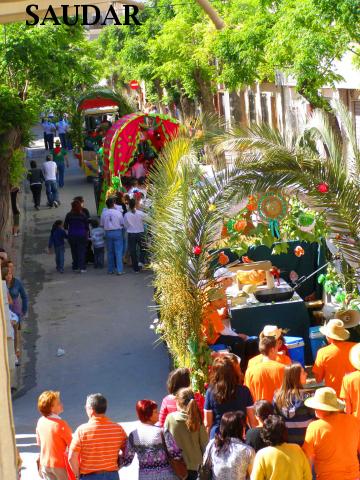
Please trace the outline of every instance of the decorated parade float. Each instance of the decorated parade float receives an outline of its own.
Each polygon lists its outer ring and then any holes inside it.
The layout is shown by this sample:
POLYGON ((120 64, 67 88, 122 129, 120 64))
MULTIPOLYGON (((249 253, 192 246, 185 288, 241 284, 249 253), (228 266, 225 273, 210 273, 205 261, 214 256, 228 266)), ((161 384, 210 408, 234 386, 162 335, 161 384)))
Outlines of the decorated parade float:
POLYGON ((225 306, 231 317, 226 319, 237 332, 256 337, 267 323, 287 329, 289 347, 300 361, 309 364, 324 341, 318 327, 327 320, 336 316, 343 320, 353 339, 358 339, 358 326, 360 319, 357 273, 360 262, 360 246, 358 238, 360 225, 358 176, 360 168, 360 154, 342 107, 334 105, 334 113, 343 117, 343 142, 329 131, 330 126, 325 114, 314 113, 298 139, 286 139, 266 125, 258 125, 217 136, 214 142, 216 151, 235 151, 239 154, 235 165, 214 174, 213 178, 201 177, 196 162, 196 152, 192 140, 180 135, 165 147, 150 175, 153 186, 150 194, 152 205, 150 217, 155 294, 158 316, 152 326, 166 343, 176 365, 191 367, 196 388, 202 390, 207 379, 208 366, 214 348, 211 343, 213 320, 225 306))

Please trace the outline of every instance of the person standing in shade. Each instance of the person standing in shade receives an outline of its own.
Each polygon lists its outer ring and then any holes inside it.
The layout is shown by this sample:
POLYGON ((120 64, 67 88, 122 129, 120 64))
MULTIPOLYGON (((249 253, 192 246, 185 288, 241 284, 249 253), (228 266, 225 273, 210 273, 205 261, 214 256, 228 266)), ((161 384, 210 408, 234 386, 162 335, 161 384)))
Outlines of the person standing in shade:
POLYGON ((68 240, 70 245, 72 257, 72 270, 76 272, 85 273, 86 271, 86 265, 85 261, 86 257, 86 252, 89 234, 88 220, 86 216, 82 211, 81 203, 78 201, 73 201, 71 205, 71 211, 67 213, 64 223, 64 228, 68 233, 68 240))
POLYGON ((45 181, 46 192, 48 201, 48 205, 51 209, 54 205, 57 208, 60 204, 58 195, 57 180, 57 165, 53 160, 51 155, 46 155, 46 161, 42 164, 42 169, 45 181))
POLYGON ((343 414, 345 404, 337 398, 335 390, 329 387, 324 387, 317 390, 314 396, 305 400, 305 405, 310 408, 314 409, 317 420, 313 421, 307 428, 303 449, 309 460, 314 466, 317 480, 355 480, 359 479, 359 462, 358 457, 360 453, 360 423, 359 419, 352 415, 343 414))
POLYGON ((349 358, 351 363, 356 370, 355 372, 345 375, 343 379, 340 397, 345 400, 346 406, 346 413, 351 414, 360 419, 360 342, 350 349, 350 354, 349 358))
POLYGON ((264 422, 268 417, 274 413, 274 409, 273 405, 265 400, 260 400, 254 403, 255 417, 257 422, 257 426, 246 431, 246 444, 252 447, 256 452, 263 448, 267 446, 261 436, 264 422))
POLYGON ((57 179, 59 188, 63 188, 64 186, 65 166, 65 164, 68 169, 69 167, 69 161, 67 155, 67 150, 61 147, 60 145, 60 141, 56 140, 55 144, 55 148, 52 151, 53 159, 55 162, 57 166, 57 179))
POLYGON ((115 208, 115 202, 113 198, 109 198, 106 202, 107 209, 104 209, 100 221, 100 225, 104 228, 107 248, 108 268, 108 273, 111 274, 115 273, 115 267, 117 271, 117 275, 121 275, 124 273, 123 268, 123 256, 124 220, 122 212, 121 212, 115 208), (115 265, 115 259, 116 261, 116 268, 115 265))
POLYGON ((100 268, 100 269, 104 267, 104 261, 105 239, 105 233, 103 228, 99 226, 99 221, 95 219, 91 221, 91 240, 93 248, 94 254, 94 268, 100 268))
POLYGON ((68 237, 64 229, 62 220, 58 220, 53 223, 50 235, 48 244, 49 254, 51 251, 52 247, 54 247, 56 264, 56 270, 60 273, 64 273, 64 267, 65 245, 65 241, 68 237))
POLYGON ((129 202, 129 211, 124 215, 125 225, 128 235, 128 246, 132 262, 132 267, 135 272, 139 272, 141 267, 143 267, 145 263, 145 234, 144 221, 146 217, 145 213, 136 209, 136 202, 134 198, 131 198, 129 202), (140 254, 138 256, 138 248, 140 254))
POLYGON ((65 118, 61 118, 59 122, 56 125, 59 137, 61 141, 61 145, 63 149, 68 149, 68 146, 67 137, 69 125, 65 118))
POLYGON ((269 415, 264 422, 262 433, 262 437, 267 446, 257 452, 253 466, 251 476, 251 480, 312 480, 312 474, 310 465, 303 451, 299 445, 287 443, 287 431, 284 420, 280 417, 276 415, 269 415))
POLYGON ((41 474, 43 480, 68 480, 65 463, 65 454, 67 449, 70 445, 72 438, 72 432, 70 427, 67 422, 60 418, 60 415, 63 411, 63 406, 60 400, 60 393, 53 391, 45 391, 38 397, 38 409, 42 416, 38 421, 36 429, 37 443, 40 447, 40 457, 39 461, 41 474))
POLYGON ((44 132, 44 137, 45 149, 48 150, 52 150, 53 148, 54 139, 54 135, 56 131, 56 127, 55 124, 51 122, 49 118, 42 123, 42 125, 44 132))
POLYGON ((27 178, 30 184, 30 187, 33 197, 34 206, 36 210, 40 210, 41 197, 42 187, 42 183, 45 181, 43 173, 41 169, 37 167, 36 161, 30 161, 30 170, 28 171, 27 178))
POLYGON ((318 350, 313 368, 313 372, 318 383, 324 380, 325 386, 333 388, 339 397, 343 379, 346 374, 356 371, 351 363, 349 357, 350 351, 356 343, 346 341, 350 335, 349 331, 345 329, 343 321, 336 319, 331 319, 328 323, 320 328, 320 332, 325 335, 329 345, 323 347, 318 350))
POLYGON ((89 420, 88 422, 78 427, 74 434, 69 451, 69 462, 76 479, 111 480, 119 480, 118 469, 119 471, 118 460, 120 451, 124 451, 127 439, 127 435, 121 426, 111 420, 106 416, 107 404, 106 398, 102 394, 92 394, 87 397, 85 409, 89 420))

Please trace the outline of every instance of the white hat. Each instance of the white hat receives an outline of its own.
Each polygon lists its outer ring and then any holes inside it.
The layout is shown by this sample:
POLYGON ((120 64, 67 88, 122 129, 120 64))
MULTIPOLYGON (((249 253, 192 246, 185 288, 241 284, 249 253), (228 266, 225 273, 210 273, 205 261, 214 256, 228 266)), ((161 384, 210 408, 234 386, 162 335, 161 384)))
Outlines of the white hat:
POLYGON ((279 329, 277 326, 273 325, 265 325, 260 335, 262 336, 269 337, 274 337, 277 339, 279 339, 282 334, 282 329, 279 329))
POLYGON ((350 309, 348 310, 340 310, 335 314, 335 318, 342 320, 346 328, 352 328, 360 324, 360 312, 356 310, 352 310, 350 309))
POLYGON ((319 329, 321 333, 327 337, 335 340, 344 341, 348 339, 350 335, 349 331, 345 329, 343 320, 337 319, 330 319, 327 324, 326 324, 319 329))
POLYGON ((214 274, 214 278, 218 280, 221 278, 233 278, 236 274, 233 272, 232 272, 225 267, 222 267, 215 270, 214 274))
POLYGON ((304 402, 306 406, 317 410, 328 411, 342 411, 345 407, 345 403, 337 398, 335 390, 329 387, 324 387, 318 389, 313 397, 307 398, 304 402))

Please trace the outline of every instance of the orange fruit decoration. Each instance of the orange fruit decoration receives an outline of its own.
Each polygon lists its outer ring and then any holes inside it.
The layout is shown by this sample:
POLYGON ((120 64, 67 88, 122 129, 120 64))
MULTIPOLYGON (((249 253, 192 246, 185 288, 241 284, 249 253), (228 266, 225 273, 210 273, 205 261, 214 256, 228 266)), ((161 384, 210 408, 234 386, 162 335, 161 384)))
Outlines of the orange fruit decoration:
POLYGON ((303 256, 305 252, 304 253, 304 249, 300 246, 297 246, 294 250, 295 255, 298 257, 299 257, 303 256))
POLYGON ((228 231, 226 225, 223 225, 221 232, 221 238, 226 238, 228 235, 228 231))
POLYGON ((234 226, 234 230, 238 231, 236 232, 240 232, 244 231, 247 225, 247 221, 245 220, 239 220, 235 222, 234 226))
POLYGON ((220 265, 225 265, 229 263, 229 258, 223 251, 219 253, 218 262, 220 265))

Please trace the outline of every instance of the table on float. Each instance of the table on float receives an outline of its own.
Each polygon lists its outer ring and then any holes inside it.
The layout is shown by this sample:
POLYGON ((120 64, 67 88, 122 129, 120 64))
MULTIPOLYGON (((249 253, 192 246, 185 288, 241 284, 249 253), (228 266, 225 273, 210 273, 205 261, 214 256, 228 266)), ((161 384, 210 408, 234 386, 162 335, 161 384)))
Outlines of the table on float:
MULTIPOLYGON (((304 338, 305 348, 305 361, 309 364, 312 360, 311 348, 310 344, 309 335, 310 320, 308 311, 304 302, 299 295, 295 292, 291 300, 282 302, 260 303, 255 300, 254 303, 249 303, 230 308, 231 325, 234 330, 239 333, 244 333, 250 336, 258 336, 265 325, 275 325, 288 330, 287 336, 300 337, 304 338)), ((284 286, 285 282, 281 281, 281 286, 284 286)))

